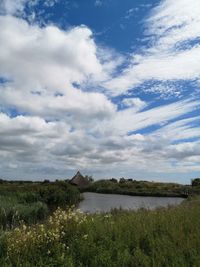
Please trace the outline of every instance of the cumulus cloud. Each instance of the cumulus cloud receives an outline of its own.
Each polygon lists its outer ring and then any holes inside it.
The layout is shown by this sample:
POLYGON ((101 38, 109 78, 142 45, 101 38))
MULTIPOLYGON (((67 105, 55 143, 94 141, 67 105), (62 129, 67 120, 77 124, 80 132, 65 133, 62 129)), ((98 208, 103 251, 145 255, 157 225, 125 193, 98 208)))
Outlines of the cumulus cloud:
MULTIPOLYGON (((131 94, 124 95, 114 99, 112 96, 126 94, 128 90, 149 80, 156 80, 161 82, 145 90, 151 93, 158 92, 163 99, 168 94, 178 97, 180 94, 178 86, 167 85, 166 80, 188 80, 198 78, 200 73, 200 51, 197 42, 191 44, 188 40, 195 40, 199 35, 197 11, 199 7, 198 1, 192 0, 189 8, 188 1, 176 1, 176 6, 172 0, 162 1, 158 7, 154 8, 147 22, 150 26, 146 27, 146 33, 149 37, 150 47, 143 50, 143 54, 131 55, 129 67, 122 68, 123 63, 127 63, 124 57, 113 50, 101 46, 95 41, 91 29, 82 25, 64 30, 52 25, 41 27, 35 24, 30 24, 22 18, 14 17, 18 12, 22 12, 26 1, 17 1, 5 0, 1 3, 7 15, 0 16, 0 149, 1 164, 0 168, 1 174, 10 176, 27 174, 28 178, 38 175, 65 176, 66 171, 79 169, 88 170, 104 175, 112 170, 114 176, 128 175, 134 170, 147 170, 152 169, 156 172, 184 172, 200 169, 198 164, 200 155, 199 142, 199 116, 193 117, 192 112, 199 113, 200 101, 193 98, 176 100, 163 104, 154 102, 153 104, 142 97, 131 94)), ((48 6, 54 5, 57 1, 45 1, 48 6)))
MULTIPOLYGON (((20 111, 52 118, 63 117, 70 113, 77 114, 76 116, 103 117, 110 116, 115 109, 113 104, 101 93, 90 93, 84 92, 77 88, 78 84, 85 83, 89 80, 91 81, 96 78, 104 77, 104 67, 97 55, 97 48, 92 38, 92 33, 90 29, 84 26, 73 28, 67 31, 63 31, 54 26, 50 26, 43 28, 36 26, 32 26, 23 20, 9 16, 0 16, 0 23, 1 34, 0 39, 0 72, 3 77, 7 77, 9 82, 0 86, 0 89, 2 93, 0 97, 2 105, 9 107, 15 107, 20 111)), ((108 69, 108 60, 104 60, 105 68, 108 69)))
POLYGON ((17 13, 21 13, 24 9, 24 6, 27 1, 28 0, 2 0, 0 4, 0 11, 1 9, 0 13, 6 14, 10 14, 12 15, 17 13))
POLYGON ((96 45, 91 37, 92 33, 90 29, 83 26, 77 27, 65 32, 54 26, 49 26, 44 28, 40 28, 37 26, 31 26, 23 20, 9 16, 1 16, 0 21, 1 37, 0 35, 1 50, 0 59, 2 64, 0 71, 5 75, 11 76, 15 82, 20 83, 22 79, 25 85, 31 82, 34 88, 48 86, 49 88, 56 87, 60 90, 64 90, 69 85, 74 82, 80 83, 89 76, 101 72, 102 68, 96 56, 96 45), (20 66, 20 68, 16 68, 16 66, 20 66))

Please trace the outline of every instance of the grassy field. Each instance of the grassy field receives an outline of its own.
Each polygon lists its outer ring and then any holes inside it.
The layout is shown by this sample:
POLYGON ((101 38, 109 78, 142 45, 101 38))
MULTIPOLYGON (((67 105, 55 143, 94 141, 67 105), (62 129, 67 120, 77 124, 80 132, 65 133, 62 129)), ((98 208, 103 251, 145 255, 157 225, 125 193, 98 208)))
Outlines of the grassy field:
POLYGON ((90 215, 86 215, 77 211, 57 209, 44 223, 40 223, 30 226, 24 224, 10 231, 4 232, 0 241, 0 266, 55 266, 78 267, 157 267, 200 267, 200 256, 199 252, 200 244, 200 197, 194 197, 185 201, 180 206, 158 209, 153 211, 141 210, 134 212, 114 211, 108 214, 90 215))

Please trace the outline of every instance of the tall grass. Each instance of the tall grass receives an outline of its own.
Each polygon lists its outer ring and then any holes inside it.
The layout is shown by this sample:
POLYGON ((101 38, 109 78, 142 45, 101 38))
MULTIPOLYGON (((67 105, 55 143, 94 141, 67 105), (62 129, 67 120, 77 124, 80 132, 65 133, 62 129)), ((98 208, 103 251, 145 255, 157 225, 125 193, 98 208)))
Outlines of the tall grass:
POLYGON ((78 189, 64 182, 48 183, 33 183, 29 184, 25 183, 5 183, 0 183, 0 229, 10 229, 15 227, 19 225, 22 221, 28 224, 35 223, 46 218, 52 210, 59 206, 63 206, 75 204, 80 200, 80 194, 78 189))
POLYGON ((194 198, 191 200, 189 199, 179 206, 175 207, 163 208, 151 211, 141 209, 136 212, 115 211, 106 214, 86 215, 77 211, 57 209, 51 217, 43 224, 38 224, 31 226, 23 225, 5 234, 4 238, 1 243, 3 253, 1 253, 1 266, 52 266, 83 267, 173 267, 200 267, 200 256, 199 252, 200 246, 200 198, 194 198))

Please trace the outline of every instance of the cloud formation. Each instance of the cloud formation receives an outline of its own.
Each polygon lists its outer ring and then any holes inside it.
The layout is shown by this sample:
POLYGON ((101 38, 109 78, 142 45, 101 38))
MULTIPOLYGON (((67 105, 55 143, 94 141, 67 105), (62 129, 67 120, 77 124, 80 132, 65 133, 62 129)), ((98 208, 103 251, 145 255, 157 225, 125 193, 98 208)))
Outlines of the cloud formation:
POLYGON ((160 5, 153 9, 150 16, 146 21, 146 35, 149 39, 148 48, 143 49, 142 53, 136 54, 132 54, 132 58, 128 67, 123 69, 122 73, 104 84, 113 95, 119 95, 149 80, 165 81, 168 80, 198 80, 200 75, 200 47, 199 43, 200 33, 200 17, 199 19, 200 2, 197 0, 187 1, 189 0, 179 0, 175 3, 171 0, 162 0, 160 5))
MULTIPOLYGON (((154 170, 153 174, 158 177, 159 173, 187 173, 200 171, 200 138, 199 119, 200 101, 198 97, 190 96, 182 97, 179 85, 170 85, 170 81, 191 80, 197 85, 200 74, 200 48, 198 40, 200 36, 199 25, 199 0, 181 1, 164 0, 154 9, 146 20, 146 36, 148 40, 148 46, 144 47, 141 53, 133 53, 125 56, 118 53, 113 49, 102 46, 96 41, 92 31, 88 26, 81 25, 66 29, 62 29, 54 25, 40 26, 36 23, 31 24, 18 15, 23 12, 26 1, 17 1, 5 0, 1 3, 5 14, 0 15, 0 155, 1 159, 0 172, 3 176, 22 178, 30 177, 35 178, 51 176, 55 178, 66 176, 67 171, 74 171, 78 169, 104 177, 110 175, 118 177, 122 176, 131 176, 135 173, 149 175, 150 170, 154 170), (137 87, 150 81, 157 81, 149 87, 141 87, 141 92, 156 93, 162 98, 163 102, 146 98, 142 93, 138 95, 134 94, 137 87), (166 94, 175 97, 173 101, 166 101, 166 94)), ((45 1, 49 8, 57 1, 45 1)))

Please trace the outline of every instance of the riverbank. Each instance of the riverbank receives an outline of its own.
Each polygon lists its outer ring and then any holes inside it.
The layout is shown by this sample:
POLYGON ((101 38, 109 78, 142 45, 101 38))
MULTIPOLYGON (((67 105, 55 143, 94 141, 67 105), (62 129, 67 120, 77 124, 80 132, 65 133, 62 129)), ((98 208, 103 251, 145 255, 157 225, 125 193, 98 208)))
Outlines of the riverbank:
MULTIPOLYGON (((183 185, 175 183, 163 183, 144 181, 138 181, 130 179, 123 179, 119 180, 113 179, 107 180, 101 180, 95 181, 85 188, 82 188, 82 192, 104 193, 105 194, 114 194, 134 196, 138 196, 167 197, 177 197, 186 198, 193 193, 194 189, 189 185, 183 185)), ((200 193, 200 190, 197 192, 200 193)))
POLYGON ((43 224, 39 224, 32 226, 28 226, 24 225, 12 231, 6 232, 0 243, 1 253, 0 262, 1 266, 31 266, 40 267, 44 266, 89 267, 119 267, 123 266, 128 267, 136 266, 147 267, 167 266, 182 267, 195 267, 200 266, 200 258, 199 254, 200 240, 200 197, 194 197, 186 200, 179 206, 148 211, 143 209, 138 211, 113 211, 112 213, 104 214, 87 215, 70 210, 66 211, 59 209, 43 224))

